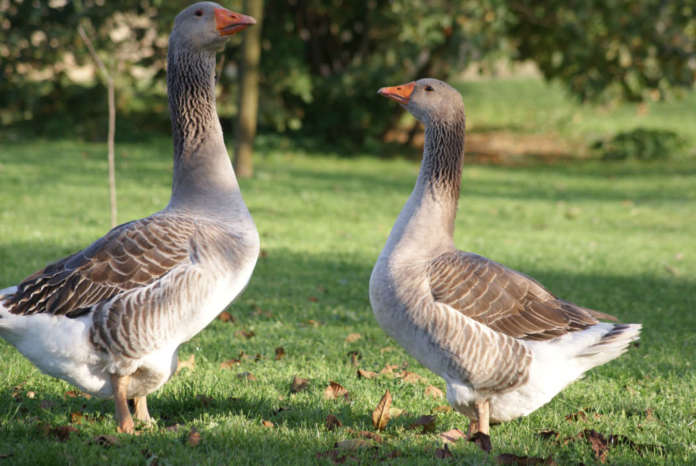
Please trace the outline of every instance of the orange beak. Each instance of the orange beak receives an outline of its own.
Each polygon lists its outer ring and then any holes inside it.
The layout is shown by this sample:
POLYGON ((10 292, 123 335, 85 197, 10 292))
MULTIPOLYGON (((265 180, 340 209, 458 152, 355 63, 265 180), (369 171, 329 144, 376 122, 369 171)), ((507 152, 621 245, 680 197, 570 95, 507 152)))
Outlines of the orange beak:
POLYGON ((252 25, 256 24, 256 21, 253 17, 234 12, 223 8, 216 8, 214 11, 216 23, 216 28, 220 35, 225 36, 232 35, 252 25))
POLYGON ((388 87, 384 87, 378 90, 378 94, 382 95, 395 101, 405 105, 408 103, 413 92, 415 87, 415 81, 413 81, 408 83, 396 86, 388 87))

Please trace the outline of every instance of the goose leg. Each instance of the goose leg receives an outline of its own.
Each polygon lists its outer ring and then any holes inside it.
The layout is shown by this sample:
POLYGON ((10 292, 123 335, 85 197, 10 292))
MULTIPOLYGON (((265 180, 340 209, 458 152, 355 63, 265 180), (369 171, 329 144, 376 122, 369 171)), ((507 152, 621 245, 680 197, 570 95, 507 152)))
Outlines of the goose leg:
POLYGON ((113 374, 111 377, 111 382, 114 395, 115 408, 116 412, 116 419, 118 423, 117 431, 123 433, 134 434, 134 423, 129 410, 127 396, 127 392, 130 376, 120 376, 113 374))
POLYGON ((149 414, 147 406, 146 395, 141 397, 136 397, 133 399, 134 403, 134 415, 135 419, 143 422, 148 425, 152 423, 152 419, 149 414))
POLYGON ((475 406, 477 410, 478 424, 478 431, 485 435, 489 435, 489 427, 490 405, 489 400, 484 400, 475 402, 475 406))

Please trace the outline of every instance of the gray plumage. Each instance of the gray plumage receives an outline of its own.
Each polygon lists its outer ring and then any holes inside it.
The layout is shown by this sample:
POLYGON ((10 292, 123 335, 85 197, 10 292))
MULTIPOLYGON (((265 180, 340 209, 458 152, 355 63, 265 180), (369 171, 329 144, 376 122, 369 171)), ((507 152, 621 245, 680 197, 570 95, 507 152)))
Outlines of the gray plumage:
POLYGON ((478 431, 488 434, 488 419, 503 421, 526 415, 545 403, 585 371, 620 355, 631 341, 638 338, 640 324, 619 325, 599 323, 598 318, 616 319, 610 315, 578 306, 555 297, 535 280, 481 256, 456 250, 453 239, 454 225, 460 188, 464 147, 465 114, 461 95, 448 84, 432 79, 424 79, 404 85, 381 89, 380 93, 399 102, 425 125, 425 145, 421 167, 414 189, 399 216, 373 270, 370 282, 370 300, 377 320, 383 329, 424 365, 445 379, 448 386, 448 400, 456 409, 472 418, 470 433, 478 431))

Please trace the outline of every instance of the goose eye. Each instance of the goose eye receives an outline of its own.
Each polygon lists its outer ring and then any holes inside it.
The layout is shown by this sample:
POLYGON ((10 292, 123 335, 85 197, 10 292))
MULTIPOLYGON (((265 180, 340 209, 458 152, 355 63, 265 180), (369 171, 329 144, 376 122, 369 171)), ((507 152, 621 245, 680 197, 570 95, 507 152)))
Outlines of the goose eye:
POLYGON ((433 86, 428 85, 425 87, 425 91, 432 91, 435 90, 431 87, 433 86))
POLYGON ((200 17, 201 16, 203 15, 203 11, 201 10, 196 10, 195 13, 195 15, 200 17))

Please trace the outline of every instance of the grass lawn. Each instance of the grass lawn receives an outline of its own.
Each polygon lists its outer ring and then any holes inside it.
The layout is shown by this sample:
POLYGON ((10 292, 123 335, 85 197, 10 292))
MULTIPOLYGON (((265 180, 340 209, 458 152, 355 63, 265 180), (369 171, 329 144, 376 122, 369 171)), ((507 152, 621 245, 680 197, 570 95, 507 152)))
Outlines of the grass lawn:
MULTIPOLYGON (((234 322, 216 321, 180 349, 180 360, 195 356, 194 368, 184 368, 148 400, 158 426, 132 437, 116 435, 112 402, 76 395, 72 386, 41 374, 11 346, 0 341, 0 461, 15 464, 312 464, 337 460, 418 464, 449 462, 487 464, 503 453, 554 459, 559 465, 598 462, 589 442, 575 437, 586 430, 617 436, 605 459, 614 464, 683 464, 696 462, 696 161, 685 157, 668 163, 603 163, 595 161, 511 166, 466 165, 455 240, 461 249, 477 252, 535 277, 561 297, 645 325, 639 345, 617 360, 589 373, 531 416, 491 428, 493 450, 489 456, 465 439, 449 445, 450 459, 439 459, 443 442, 438 434, 456 428, 466 431, 466 418, 444 408, 446 401, 427 394, 431 385, 444 391, 444 382, 427 371, 382 333, 372 315, 367 295, 370 271, 415 180, 419 163, 406 160, 383 160, 362 156, 350 160, 323 153, 306 154, 269 145, 256 155, 256 178, 242 181, 244 196, 261 234, 263 252, 248 289, 228 310, 234 322), (360 433, 373 430, 370 415, 387 388, 393 396, 393 407, 403 410, 380 434, 381 443, 360 433), (361 369, 378 372, 389 364, 421 376, 358 378, 350 352, 361 369), (325 400, 325 389, 333 380, 349 391, 349 399, 325 400), (433 432, 410 427, 422 414, 437 416, 433 432), (372 447, 334 450, 334 443, 359 438, 372 447), (289 392, 295 375, 309 380, 306 391, 289 392), (329 432, 325 421, 332 413, 343 425, 329 432), (283 347, 285 357, 275 360, 278 347, 283 347)), ((104 146, 70 141, 28 141, 3 145, 0 155, 0 286, 12 285, 47 263, 85 246, 109 229, 104 146)), ((168 139, 148 143, 117 145, 119 221, 128 221, 162 208, 169 198, 172 152, 168 139)))

